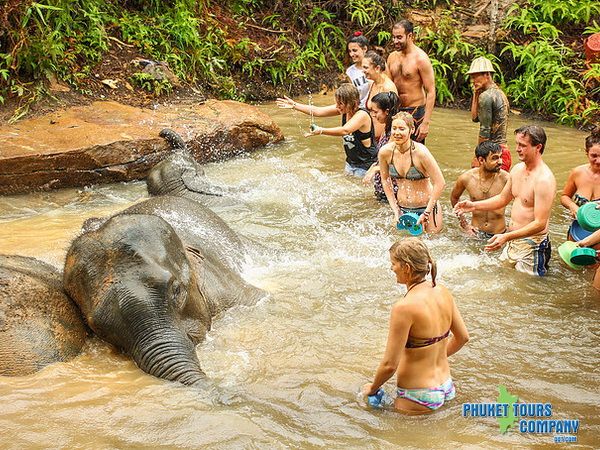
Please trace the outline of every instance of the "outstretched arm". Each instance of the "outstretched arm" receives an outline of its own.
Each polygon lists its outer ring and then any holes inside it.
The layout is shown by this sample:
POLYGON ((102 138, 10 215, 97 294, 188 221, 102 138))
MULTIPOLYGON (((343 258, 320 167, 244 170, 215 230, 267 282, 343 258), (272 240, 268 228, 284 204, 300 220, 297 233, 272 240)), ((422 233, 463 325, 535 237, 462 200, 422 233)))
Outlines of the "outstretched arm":
POLYGON ((362 110, 359 110, 342 126, 326 128, 315 126, 309 132, 305 133, 305 137, 317 135, 340 136, 344 136, 350 134, 371 123, 371 119, 368 113, 362 110))
POLYGON ((330 105, 322 107, 318 107, 313 105, 307 105, 296 101, 286 96, 282 98, 277 98, 276 103, 279 108, 286 109, 294 109, 308 115, 312 115, 315 117, 327 117, 339 115, 339 111, 337 110, 336 105, 330 105))

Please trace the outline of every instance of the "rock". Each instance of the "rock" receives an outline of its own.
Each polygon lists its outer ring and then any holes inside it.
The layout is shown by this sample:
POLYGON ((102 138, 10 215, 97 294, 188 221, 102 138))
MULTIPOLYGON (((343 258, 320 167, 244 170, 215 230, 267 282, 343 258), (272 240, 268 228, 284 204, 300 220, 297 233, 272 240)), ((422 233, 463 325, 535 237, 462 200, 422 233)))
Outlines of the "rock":
POLYGON ((150 169, 170 152, 169 146, 158 134, 164 128, 171 128, 183 136, 194 158, 200 163, 224 159, 283 140, 282 132, 269 116, 253 106, 237 102, 210 100, 201 105, 187 106, 162 106, 153 110, 136 108, 113 102, 96 102, 91 105, 70 108, 47 115, 0 127, 0 140, 3 144, 0 150, 0 194, 17 194, 43 189, 52 189, 143 179, 150 169))
POLYGON ((481 39, 487 37, 489 34, 489 25, 483 24, 485 25, 473 25, 468 27, 465 31, 461 33, 462 37, 474 39, 481 39))
POLYGON ((52 92, 69 92, 70 88, 64 84, 59 82, 55 74, 54 73, 50 73, 46 75, 49 82, 49 90, 52 92))
POLYGON ((101 83, 111 88, 112 89, 116 89, 118 86, 118 80, 109 79, 105 79, 101 81, 101 83))

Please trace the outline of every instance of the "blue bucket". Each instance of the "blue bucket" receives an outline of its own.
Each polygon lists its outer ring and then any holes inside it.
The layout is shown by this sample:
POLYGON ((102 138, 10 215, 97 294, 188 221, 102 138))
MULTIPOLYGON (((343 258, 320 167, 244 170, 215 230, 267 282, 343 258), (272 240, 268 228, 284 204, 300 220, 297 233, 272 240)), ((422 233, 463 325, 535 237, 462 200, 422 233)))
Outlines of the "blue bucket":
POLYGON ((410 212, 401 215, 398 222, 396 226, 398 230, 407 230, 412 236, 417 236, 423 233, 423 226, 420 224, 416 224, 419 218, 418 214, 410 212))
POLYGON ((570 236, 573 240, 577 242, 582 240, 586 238, 592 234, 592 232, 586 230, 579 224, 577 220, 574 220, 571 225, 568 232, 570 236))

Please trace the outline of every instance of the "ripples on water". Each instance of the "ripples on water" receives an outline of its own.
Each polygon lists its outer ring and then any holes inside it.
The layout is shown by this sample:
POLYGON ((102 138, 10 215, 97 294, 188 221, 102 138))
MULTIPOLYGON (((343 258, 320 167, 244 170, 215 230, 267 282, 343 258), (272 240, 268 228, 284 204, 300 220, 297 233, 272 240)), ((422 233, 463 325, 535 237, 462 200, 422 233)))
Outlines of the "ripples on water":
MULTIPOLYGON (((371 379, 384 349, 390 305, 402 294, 390 271, 386 251, 399 234, 391 227, 389 209, 373 200, 371 190, 342 174, 343 160, 338 139, 300 137, 304 118, 264 107, 282 123, 288 142, 249 156, 207 166, 207 175, 234 187, 241 206, 218 211, 224 220, 254 243, 243 270, 245 278, 271 293, 255 307, 237 307, 220 315, 198 352, 209 379, 201 391, 163 382, 144 374, 128 359, 93 339, 84 354, 69 363, 50 366, 34 376, 0 380, 0 427, 4 445, 14 448, 33 446, 119 448, 131 446, 267 448, 301 447, 354 448, 428 447, 493 448, 551 443, 552 435, 526 436, 516 432, 500 435, 494 419, 465 419, 460 416, 462 402, 495 402, 499 383, 527 402, 552 402, 555 419, 580 418, 579 444, 596 446, 599 429, 598 352, 600 330, 597 324, 600 301, 592 291, 585 274, 573 272, 560 265, 554 249, 550 276, 540 281, 497 264, 497 254, 483 254, 478 243, 462 239, 448 205, 449 186, 468 163, 471 139, 477 132, 464 112, 436 110, 433 122, 447 126, 443 137, 433 132, 428 144, 441 165, 448 184, 443 198, 445 226, 444 234, 425 238, 438 262, 439 279, 453 291, 473 339, 451 360, 458 391, 458 399, 428 418, 402 417, 394 413, 366 410, 357 399, 358 388, 371 379)), ((121 210, 146 195, 143 183, 118 185, 0 199, 1 250, 38 257, 60 267, 67 247, 85 219, 121 210)), ((551 125, 546 159, 562 185, 570 168, 584 162, 583 154, 571 151, 582 146, 584 134, 551 125)), ((556 202, 551 230, 554 248, 562 241, 569 220, 556 202)))

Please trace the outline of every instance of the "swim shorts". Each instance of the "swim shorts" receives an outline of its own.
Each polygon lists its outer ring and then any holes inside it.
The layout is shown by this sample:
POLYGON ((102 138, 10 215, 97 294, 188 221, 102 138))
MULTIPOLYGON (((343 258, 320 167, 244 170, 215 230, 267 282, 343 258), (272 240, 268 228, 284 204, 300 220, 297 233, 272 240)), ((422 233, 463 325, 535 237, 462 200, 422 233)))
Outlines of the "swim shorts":
POLYGON ((452 381, 451 376, 443 384, 437 387, 413 389, 405 389, 398 387, 396 393, 397 398, 404 398, 424 406, 432 410, 435 410, 439 408, 447 401, 454 399, 456 394, 455 387, 452 381))
POLYGON ((544 276, 548 270, 551 253, 551 245, 548 234, 541 234, 526 238, 511 240, 504 248, 500 260, 507 261, 515 265, 516 270, 536 276, 544 276))
POLYGON ((491 233, 475 229, 475 235, 476 239, 483 240, 487 241, 488 240, 492 238, 495 234, 501 234, 505 232, 506 231, 504 231, 497 233, 491 233))
POLYGON ((510 171, 510 170, 512 163, 512 159, 510 151, 507 145, 505 144, 499 144, 500 147, 502 151, 502 155, 501 156, 502 160, 502 164, 501 169, 505 170, 506 171, 510 171))
POLYGON ((420 124, 421 124, 425 114, 425 105, 421 105, 414 107, 402 107, 398 108, 398 111, 408 112, 414 118, 415 124, 415 133, 411 135, 411 139, 416 142, 425 143, 425 139, 419 142, 416 138, 418 133, 418 128, 420 124))

